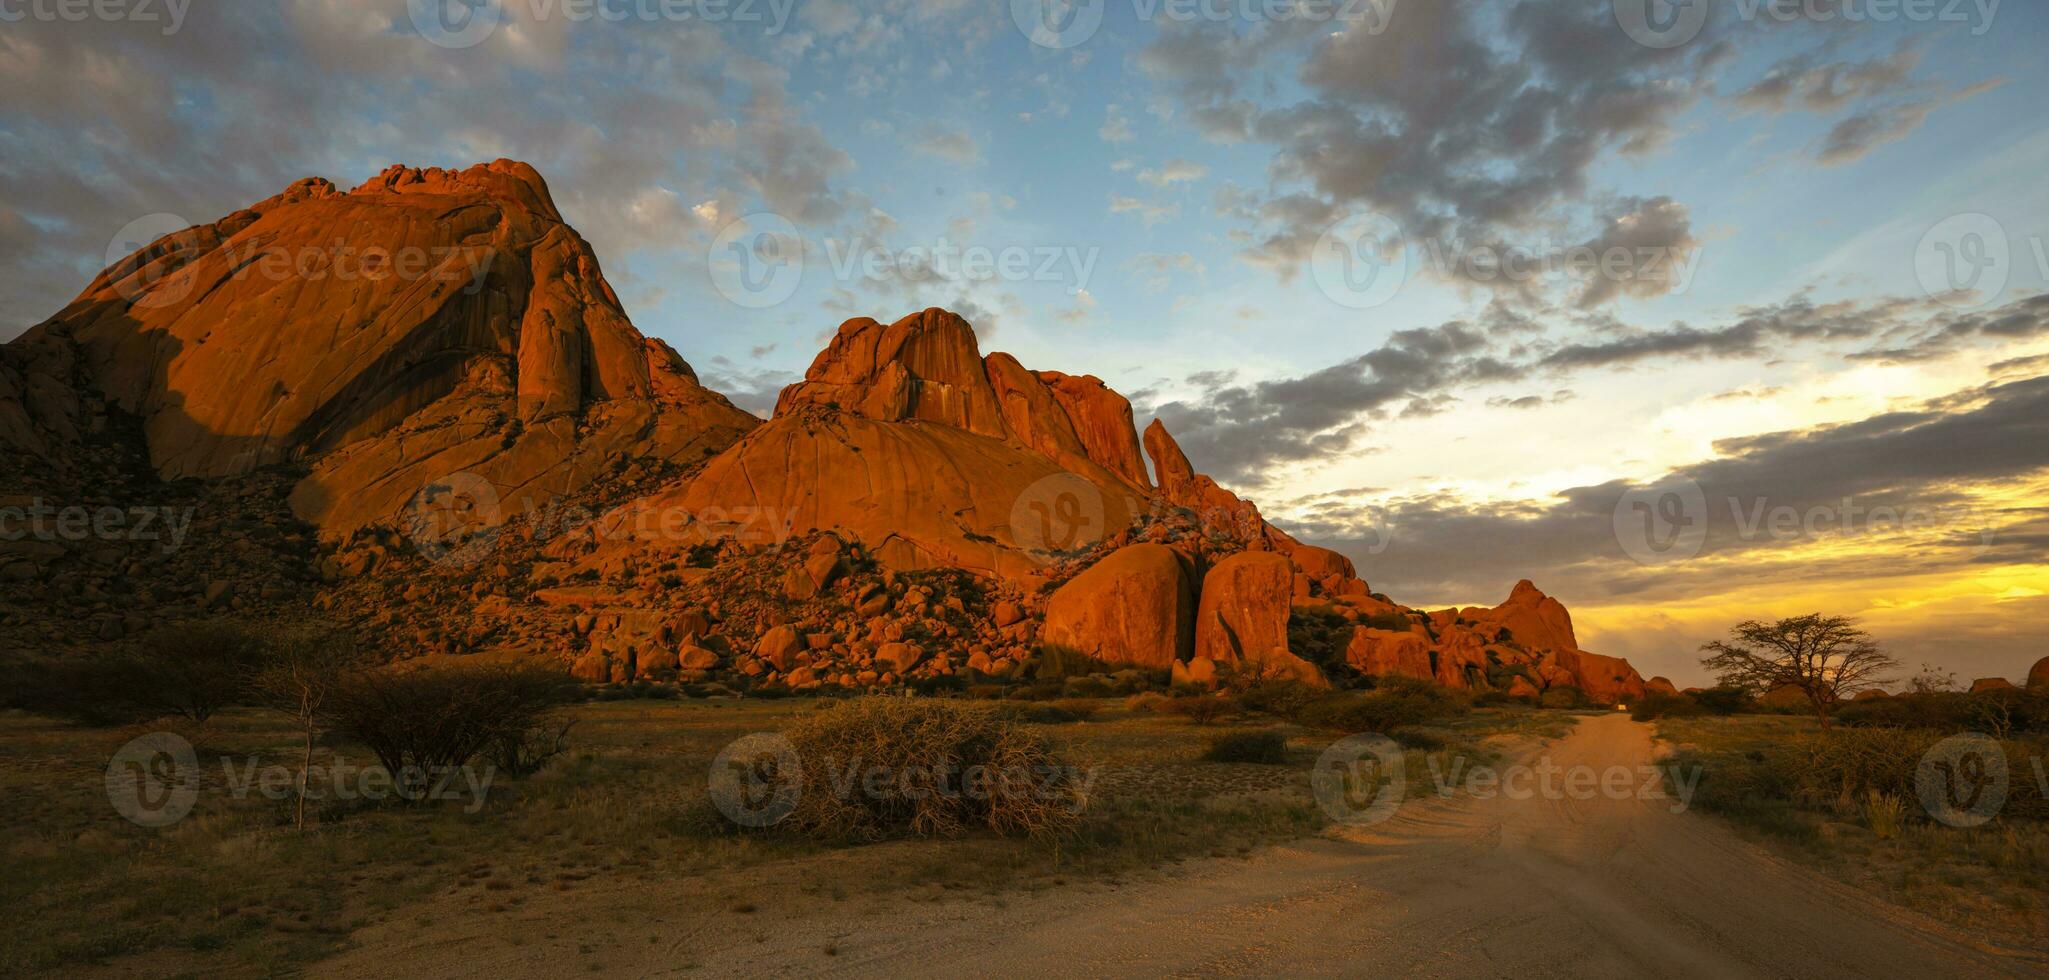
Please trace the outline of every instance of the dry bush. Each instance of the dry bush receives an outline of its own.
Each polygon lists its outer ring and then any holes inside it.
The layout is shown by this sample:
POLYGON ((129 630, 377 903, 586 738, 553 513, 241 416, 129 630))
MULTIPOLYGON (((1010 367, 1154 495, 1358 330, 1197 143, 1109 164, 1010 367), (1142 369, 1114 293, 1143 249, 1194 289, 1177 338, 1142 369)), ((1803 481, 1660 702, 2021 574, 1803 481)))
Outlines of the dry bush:
POLYGON ((1377 679, 1377 687, 1369 691, 1333 693, 1311 702, 1302 708, 1293 719, 1306 726, 1348 733, 1387 733, 1399 728, 1424 724, 1464 714, 1470 710, 1470 703, 1459 693, 1430 682, 1406 678, 1385 677, 1377 679))
POLYGON ((1280 764, 1286 763, 1286 738, 1282 732, 1275 730, 1232 732, 1212 738, 1202 758, 1206 761, 1229 763, 1280 764))
POLYGON ((9 672, 17 690, 11 700, 29 710, 91 725, 112 726, 174 716, 202 724, 222 709, 251 699, 251 681, 268 655, 264 637, 248 628, 228 621, 200 621, 160 627, 146 636, 134 652, 110 651, 62 661, 24 665, 9 672))
POLYGON ((1205 725, 1229 715, 1236 714, 1241 706, 1234 700, 1225 696, 1203 694, 1174 697, 1160 704, 1155 710, 1159 713, 1183 716, 1198 725, 1205 725))
POLYGON ((1076 824, 1084 804, 1080 770, 1064 762, 1047 739, 984 708, 960 702, 878 697, 842 702, 799 719, 784 731, 803 770, 803 790, 787 824, 811 835, 834 840, 872 840, 904 835, 928 837, 957 835, 979 826, 999 834, 1040 836, 1064 832, 1076 824))
POLYGON ((526 738, 565 699, 567 676, 536 666, 456 666, 400 673, 387 670, 363 670, 351 674, 336 685, 322 708, 328 727, 366 745, 392 776, 406 799, 417 801, 426 795, 426 781, 436 774, 463 765, 495 743, 526 738))
POLYGON ((483 750, 486 757, 501 772, 514 776, 528 776, 540 771, 568 749, 568 736, 574 725, 574 719, 559 719, 544 715, 522 729, 504 734, 488 743, 483 750))
POLYGON ((1696 717, 1708 713, 1706 709, 1685 694, 1673 695, 1650 693, 1631 704, 1630 713, 1633 720, 1646 721, 1668 718, 1696 717))

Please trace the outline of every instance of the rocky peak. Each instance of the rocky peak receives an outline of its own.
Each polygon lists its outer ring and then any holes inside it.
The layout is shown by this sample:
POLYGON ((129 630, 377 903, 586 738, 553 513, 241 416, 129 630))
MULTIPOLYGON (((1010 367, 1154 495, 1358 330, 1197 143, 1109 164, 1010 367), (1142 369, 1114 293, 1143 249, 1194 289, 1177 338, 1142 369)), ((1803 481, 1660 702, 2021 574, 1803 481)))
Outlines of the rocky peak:
MULTIPOLYGON (((426 484, 461 472, 483 477, 514 507, 511 494, 544 500, 584 485, 621 455, 691 460, 729 444, 756 421, 701 385, 678 355, 634 330, 587 243, 561 220, 542 177, 527 164, 501 160, 458 171, 393 167, 345 195, 323 178, 302 179, 247 210, 162 238, 110 266, 72 304, 16 342, 21 348, 56 346, 75 354, 73 376, 20 382, 88 392, 140 421, 148 461, 162 478, 226 478, 296 459, 314 471, 294 497, 295 509, 331 534, 390 519, 426 484)), ((0 429, 60 429, 70 407, 45 396, 30 419, 0 429)))

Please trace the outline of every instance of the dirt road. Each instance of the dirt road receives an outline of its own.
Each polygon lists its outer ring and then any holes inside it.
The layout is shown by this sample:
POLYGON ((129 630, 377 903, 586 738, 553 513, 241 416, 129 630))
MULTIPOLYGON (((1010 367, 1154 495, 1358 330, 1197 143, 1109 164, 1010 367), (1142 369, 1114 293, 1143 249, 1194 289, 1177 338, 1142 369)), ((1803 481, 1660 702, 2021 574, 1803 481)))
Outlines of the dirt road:
MULTIPOLYGON (((1072 976, 1253 975, 1257 976, 1936 977, 2043 975, 2044 965, 1974 948, 1928 920, 1769 856, 1703 816, 1673 812, 1671 799, 1476 798, 1411 800, 1394 818, 1367 829, 1266 851, 1248 860, 1203 861, 1191 871, 1117 888, 1058 889, 993 905, 978 901, 817 915, 777 924, 766 943, 697 932, 688 952, 667 943, 608 966, 636 975, 1072 976)), ((1540 750, 1558 767, 1638 767, 1652 762, 1649 728, 1621 716, 1586 718, 1571 735, 1540 750)), ((566 968, 531 950, 490 964, 490 971, 564 975, 566 968)), ((366 947, 325 965, 342 973, 387 962, 366 947)), ((459 969, 479 968, 474 945, 459 969)))

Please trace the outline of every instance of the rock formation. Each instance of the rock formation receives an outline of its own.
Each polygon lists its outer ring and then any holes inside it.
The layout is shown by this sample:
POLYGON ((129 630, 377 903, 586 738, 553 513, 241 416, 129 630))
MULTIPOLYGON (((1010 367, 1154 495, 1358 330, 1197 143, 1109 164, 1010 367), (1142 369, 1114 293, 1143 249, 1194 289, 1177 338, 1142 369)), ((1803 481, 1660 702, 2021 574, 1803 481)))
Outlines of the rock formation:
POLYGON ((758 422, 703 386, 676 352, 632 328, 584 239, 563 222, 541 177, 526 164, 502 160, 461 171, 393 167, 351 192, 312 177, 227 218, 166 236, 108 267, 73 303, 14 343, 0 385, 0 440, 40 456, 61 455, 84 428, 82 397, 139 419, 149 464, 162 479, 235 477, 282 462, 311 468, 292 496, 293 509, 332 538, 396 516, 426 487, 460 476, 497 511, 540 505, 608 473, 624 458, 692 463, 725 447, 758 422))
MULTIPOLYGON (((1641 696, 1648 686, 1625 662, 1580 650, 1566 608, 1523 581, 1500 606, 1421 613, 1374 594, 1344 555, 1297 541, 1195 467, 1160 421, 1139 432, 1130 403, 1094 376, 1028 369, 1006 353, 984 353, 966 320, 933 308, 890 322, 848 319, 764 424, 703 387, 677 353, 633 329, 586 243, 562 220, 541 177, 525 164, 501 161, 457 172, 394 167, 351 192, 313 178, 227 218, 162 238, 109 267, 68 307, 0 351, 0 475, 23 487, 86 501, 97 491, 208 503, 205 547, 181 556, 31 542, 0 546, 0 581, 38 583, 77 599, 101 641, 131 635, 154 615, 282 610, 338 620, 398 655, 547 650, 586 681, 872 688, 953 678, 1015 682, 1034 676, 1048 647, 1201 685, 1264 675, 1309 682, 1393 675, 1528 698, 1569 686, 1600 702, 1641 696), (415 522, 423 505, 460 530, 461 561, 415 522)), ((30 622, 39 642, 65 636, 62 614, 0 604, 0 632, 30 622)))
POLYGON ((1042 639, 1046 644, 1076 651, 1100 662, 1166 668, 1189 659, 1195 639, 1195 601, 1186 558, 1164 545, 1144 543, 1122 547, 1054 591, 1047 601, 1042 639))

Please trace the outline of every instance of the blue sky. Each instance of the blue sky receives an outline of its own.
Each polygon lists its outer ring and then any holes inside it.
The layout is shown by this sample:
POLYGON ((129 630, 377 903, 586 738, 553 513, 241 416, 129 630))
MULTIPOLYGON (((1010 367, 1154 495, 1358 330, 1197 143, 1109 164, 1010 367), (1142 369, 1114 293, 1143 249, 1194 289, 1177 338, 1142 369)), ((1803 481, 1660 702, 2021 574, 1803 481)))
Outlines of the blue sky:
MULTIPOLYGON (((1748 0, 1699 0, 1712 14, 1696 37, 1668 49, 1637 43, 1616 12, 1644 0, 1460 4, 1358 0, 1335 22, 1312 6, 1210 1, 1195 22, 1149 0, 1100 0, 1101 26, 1071 48, 1033 43, 1005 0, 786 0, 743 8, 612 2, 621 23, 575 15, 574 0, 491 0, 476 44, 435 44, 413 14, 442 0, 281 0, 192 6, 180 21, 0 22, 0 339, 52 313, 97 271, 120 227, 157 211, 208 222, 311 174, 351 187, 392 163, 459 166, 507 155, 539 167, 569 220, 593 243, 639 328, 676 346, 710 385, 763 413, 843 319, 949 306, 1030 367, 1097 374, 1173 427, 1197 463, 1301 533, 1349 550, 1375 584, 1415 603, 1495 601, 1525 574, 1566 598, 1616 652, 1659 658, 1743 601, 1760 568, 1797 559, 1834 577, 1771 602, 1833 602, 1933 649, 1963 623, 2007 616, 2047 588, 2021 499, 2040 472, 1970 466, 1857 485, 1866 498, 1986 507, 2017 552, 1958 556, 1930 537, 1861 537, 1838 568, 1844 540, 1736 541, 1675 573, 1618 561, 1612 531, 1587 535, 1579 490, 1764 464, 1790 439, 1807 459, 1875 419, 1999 418, 1994 383, 2041 375, 2049 339, 2041 242, 2049 239, 2042 4, 1932 4, 1933 20, 1873 21, 1887 0, 1806 0, 1778 18, 1748 0), (1595 275, 1493 286, 1432 264, 1481 245, 1533 257, 1612 248, 1686 264, 1687 276, 1595 275), (1024 256, 1030 273, 981 281, 889 281, 840 271, 849 242, 902 257, 943 242, 1024 256), (1352 247, 1410 267, 1400 290, 1367 308, 1326 288, 1332 235, 1370 213, 1401 235, 1352 247), (2007 244, 2000 290, 1937 296, 1922 281, 1939 246, 1958 247, 1973 212, 1992 218, 2007 244), (731 299, 733 240, 802 249, 802 275, 787 297, 731 299)), ((1817 474, 1789 469, 1751 491, 1774 502, 1835 495, 1817 474)), ((1985 639, 1988 663, 2044 638, 2009 628, 1985 639)))

